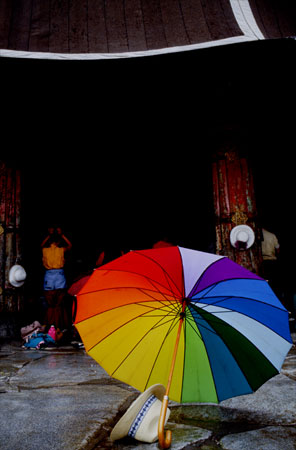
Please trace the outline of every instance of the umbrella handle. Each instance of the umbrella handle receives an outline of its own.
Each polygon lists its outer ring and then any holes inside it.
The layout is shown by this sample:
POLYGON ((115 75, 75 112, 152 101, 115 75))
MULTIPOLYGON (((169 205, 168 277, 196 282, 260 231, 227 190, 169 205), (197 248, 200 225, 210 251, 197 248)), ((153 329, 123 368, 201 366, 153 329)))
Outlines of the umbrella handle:
POLYGON ((164 436, 164 427, 169 398, 169 393, 176 360, 177 353, 181 332, 182 326, 184 319, 184 311, 186 303, 184 301, 182 312, 180 315, 179 325, 173 354, 169 375, 168 382, 165 394, 163 398, 160 416, 158 424, 158 436, 160 447, 166 449, 171 446, 172 436, 172 432, 167 429, 166 436, 164 436))
POLYGON ((161 448, 166 449, 170 447, 171 446, 172 438, 172 432, 169 430, 167 430, 165 435, 164 427, 167 409, 168 405, 168 401, 169 399, 167 395, 165 395, 163 399, 162 404, 160 416, 158 424, 158 434, 159 444, 161 448))

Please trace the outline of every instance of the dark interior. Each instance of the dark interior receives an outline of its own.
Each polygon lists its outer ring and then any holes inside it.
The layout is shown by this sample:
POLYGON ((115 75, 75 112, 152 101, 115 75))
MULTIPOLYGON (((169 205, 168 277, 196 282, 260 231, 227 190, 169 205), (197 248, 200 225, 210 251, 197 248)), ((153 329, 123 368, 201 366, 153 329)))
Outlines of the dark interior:
POLYGON ((6 113, 3 132, 10 135, 5 155, 23 168, 23 205, 22 226, 25 259, 34 286, 38 286, 40 263, 40 243, 50 222, 60 223, 73 245, 71 256, 71 276, 77 273, 77 261, 90 267, 101 248, 111 244, 124 250, 150 247, 156 239, 166 236, 176 244, 206 251, 215 237, 212 196, 211 159, 221 133, 228 130, 247 154, 254 173, 259 215, 282 241, 284 250, 289 256, 293 221, 294 177, 292 112, 295 104, 292 59, 295 41, 287 39, 234 45, 182 53, 124 60, 94 61, 58 61, 7 59, 1 60, 6 113))

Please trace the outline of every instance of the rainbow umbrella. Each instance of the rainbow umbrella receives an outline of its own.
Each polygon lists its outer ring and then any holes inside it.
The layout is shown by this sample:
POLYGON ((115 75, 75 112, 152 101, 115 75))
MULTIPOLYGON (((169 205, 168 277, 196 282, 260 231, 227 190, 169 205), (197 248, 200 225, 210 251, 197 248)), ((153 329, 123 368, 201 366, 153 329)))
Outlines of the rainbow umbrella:
POLYGON ((136 251, 132 251, 113 261, 96 269, 77 295, 77 311, 75 325, 84 343, 86 351, 113 377, 131 385, 142 392, 153 384, 160 383, 167 387, 159 424, 159 442, 162 447, 169 447, 171 438, 170 432, 164 437, 164 419, 169 398, 178 402, 219 402, 228 398, 253 392, 269 379, 279 373, 284 360, 292 344, 289 328, 288 313, 271 289, 266 281, 226 257, 174 246, 165 248, 136 251))

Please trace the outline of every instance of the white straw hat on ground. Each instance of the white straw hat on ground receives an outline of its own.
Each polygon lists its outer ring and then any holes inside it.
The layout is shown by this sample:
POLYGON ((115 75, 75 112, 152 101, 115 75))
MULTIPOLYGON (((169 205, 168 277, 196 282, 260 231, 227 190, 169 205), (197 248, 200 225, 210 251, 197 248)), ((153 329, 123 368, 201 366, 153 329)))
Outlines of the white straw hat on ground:
MULTIPOLYGON (((134 401, 112 430, 110 437, 113 442, 126 436, 132 437, 140 441, 150 443, 155 442, 158 438, 158 424, 162 402, 165 392, 165 387, 159 383, 151 386, 134 401)), ((166 422, 168 419, 171 411, 167 409, 166 422)))
POLYGON ((23 285, 26 278, 26 272, 22 266, 18 265, 13 265, 15 266, 12 266, 9 272, 9 282, 12 286, 17 287, 19 287, 23 285))
POLYGON ((241 250, 250 248, 254 243, 255 239, 255 235, 253 230, 250 226, 246 225, 238 225, 233 228, 230 233, 230 239, 232 246, 241 250))

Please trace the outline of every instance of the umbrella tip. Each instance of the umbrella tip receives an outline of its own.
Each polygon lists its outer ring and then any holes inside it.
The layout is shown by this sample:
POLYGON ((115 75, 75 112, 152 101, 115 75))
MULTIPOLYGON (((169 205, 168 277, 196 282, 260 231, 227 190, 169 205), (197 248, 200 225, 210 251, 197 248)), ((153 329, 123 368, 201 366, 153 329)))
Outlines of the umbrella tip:
POLYGON ((185 319, 186 315, 185 310, 188 305, 189 305, 190 301, 190 299, 185 297, 182 300, 182 311, 180 313, 180 319, 185 319))

